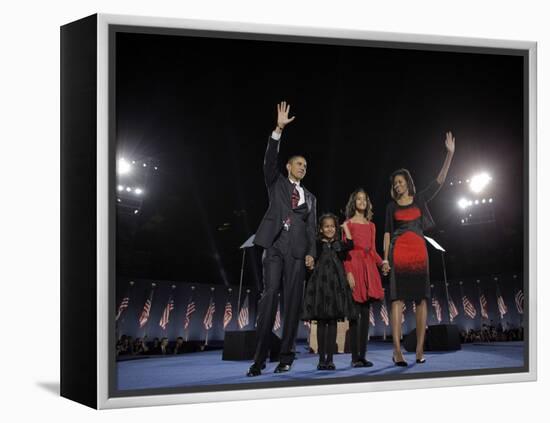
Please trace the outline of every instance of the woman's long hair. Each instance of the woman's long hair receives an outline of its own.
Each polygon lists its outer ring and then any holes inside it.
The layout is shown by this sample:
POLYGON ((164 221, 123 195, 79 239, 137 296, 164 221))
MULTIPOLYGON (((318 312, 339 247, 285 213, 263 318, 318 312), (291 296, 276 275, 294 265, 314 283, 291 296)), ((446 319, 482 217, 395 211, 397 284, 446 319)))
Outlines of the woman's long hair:
POLYGON ((390 177, 390 192, 392 199, 397 200, 398 198, 397 194, 394 188, 394 180, 396 176, 401 175, 405 180, 407 184, 409 195, 413 196, 416 194, 416 190, 413 179, 410 173, 407 169, 402 168, 393 172, 390 177))
POLYGON ((366 191, 362 188, 359 188, 352 192, 348 200, 345 210, 345 214, 347 219, 351 218, 355 215, 356 211, 356 198, 359 193, 363 193, 365 194, 367 206, 364 215, 366 219, 370 222, 373 216, 373 209, 372 204, 368 195, 366 191))

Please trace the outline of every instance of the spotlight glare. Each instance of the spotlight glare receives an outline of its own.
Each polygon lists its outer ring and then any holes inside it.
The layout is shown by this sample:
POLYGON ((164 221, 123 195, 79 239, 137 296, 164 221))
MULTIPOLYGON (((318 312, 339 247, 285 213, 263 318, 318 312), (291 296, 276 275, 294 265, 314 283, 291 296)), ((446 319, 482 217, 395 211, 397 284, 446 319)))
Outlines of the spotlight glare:
POLYGON ((134 210, 134 214, 138 214, 138 210, 134 210))
POLYGON ((121 191, 125 188, 121 185, 118 185, 117 188, 118 191, 121 191))
POLYGON ((127 192, 131 192, 133 190, 129 187, 127 187, 126 190, 127 192))
POLYGON ((468 205, 468 200, 467 200, 463 198, 458 201, 458 206, 463 209, 465 209, 468 205))
POLYGON ((457 182, 460 184, 463 182, 460 180, 457 182))
POLYGON ((473 204, 472 200, 469 200, 468 203, 469 207, 470 206, 473 204))
POLYGON ((148 165, 145 163, 143 163, 143 167, 146 167, 148 165))
POLYGON ((135 191, 136 194, 139 195, 142 193, 142 189, 138 188, 136 188, 135 191))
POLYGON ((479 202, 478 200, 475 200, 475 203, 476 205, 480 203, 479 202))
POLYGON ((493 201, 493 200, 491 197, 489 200, 489 203, 492 203, 493 201))
POLYGON ((117 172, 120 174, 125 174, 129 173, 131 169, 131 165, 123 158, 122 158, 118 160, 117 172))
POLYGON ((473 191, 477 193, 481 192, 488 184, 492 179, 486 172, 485 172, 478 175, 476 175, 472 178, 470 186, 472 190, 473 191))
POLYGON ((486 203, 486 199, 484 199, 486 198, 482 199, 482 203, 486 203))

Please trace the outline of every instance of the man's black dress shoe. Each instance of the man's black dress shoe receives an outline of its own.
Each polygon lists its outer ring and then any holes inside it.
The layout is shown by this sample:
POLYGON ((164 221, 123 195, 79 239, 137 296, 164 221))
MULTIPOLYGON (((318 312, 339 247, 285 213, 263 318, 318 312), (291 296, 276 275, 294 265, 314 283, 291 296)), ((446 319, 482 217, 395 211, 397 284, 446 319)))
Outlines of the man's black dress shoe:
POLYGON ((291 366, 292 365, 288 364, 279 363, 276 368, 274 372, 277 373, 282 373, 287 372, 290 370, 291 366))
POLYGON ((319 362, 317 366, 317 370, 327 370, 326 365, 324 362, 319 362))
MULTIPOLYGON (((249 367, 247 374, 248 377, 253 377, 261 375, 261 370, 259 366, 255 363, 249 367)), ((265 367, 265 364, 264 365, 265 367)))
POLYGON ((354 368, 365 367, 365 364, 359 358, 359 360, 351 362, 351 366, 354 368))
POLYGON ((335 365, 332 361, 327 363, 326 362, 325 369, 328 370, 334 370, 336 369, 335 365))

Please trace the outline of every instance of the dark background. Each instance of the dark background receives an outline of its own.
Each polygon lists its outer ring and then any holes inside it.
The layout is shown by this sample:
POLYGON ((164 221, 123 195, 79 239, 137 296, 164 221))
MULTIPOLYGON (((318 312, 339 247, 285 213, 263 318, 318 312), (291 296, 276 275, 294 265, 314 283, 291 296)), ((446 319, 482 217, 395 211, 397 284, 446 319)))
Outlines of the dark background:
MULTIPOLYGON (((117 216, 117 278, 135 278, 232 285, 239 283, 242 254, 238 247, 254 233, 267 206, 267 193, 263 182, 262 163, 268 136, 276 124, 276 103, 286 99, 296 120, 286 128, 280 150, 281 170, 290 154, 303 154, 308 162, 308 173, 302 183, 318 198, 318 214, 329 210, 341 215, 350 193, 360 185, 368 191, 374 206, 378 250, 381 254, 385 207, 390 198, 389 174, 399 167, 409 168, 419 190, 437 176, 445 157, 444 136, 451 129, 456 137, 456 152, 445 186, 430 206, 437 228, 430 235, 446 248, 448 278, 488 278, 498 274, 523 271, 523 169, 524 93, 523 56, 430 51, 177 36, 116 33, 116 127, 117 157, 159 165, 157 171, 136 167, 127 180, 119 179, 119 183, 145 183, 138 214, 127 213, 119 206, 117 216), (468 211, 495 216, 490 222, 464 226, 457 202, 465 193, 470 198, 494 198, 494 203, 468 211), (458 183, 485 169, 494 177, 487 191, 475 197, 458 183)), ((248 250, 243 285, 258 288, 261 283, 260 249, 248 250)), ((432 280, 442 280, 441 258, 430 248, 432 280)))

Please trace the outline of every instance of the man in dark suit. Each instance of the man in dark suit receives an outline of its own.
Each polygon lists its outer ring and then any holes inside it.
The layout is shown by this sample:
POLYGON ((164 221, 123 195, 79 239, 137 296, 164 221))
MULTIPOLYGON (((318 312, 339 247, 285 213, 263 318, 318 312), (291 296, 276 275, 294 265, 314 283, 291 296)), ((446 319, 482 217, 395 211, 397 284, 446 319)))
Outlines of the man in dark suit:
POLYGON ((269 342, 277 310, 278 295, 282 287, 283 295, 283 331, 280 358, 280 362, 274 372, 279 373, 290 370, 295 354, 293 350, 299 322, 306 268, 313 268, 315 252, 316 224, 316 198, 300 184, 305 175, 307 164, 303 156, 291 156, 286 165, 288 175, 284 176, 278 171, 278 157, 281 135, 286 125, 293 121, 295 117, 289 118, 289 106, 284 102, 277 105, 278 114, 276 127, 268 141, 264 162, 264 175, 269 197, 269 206, 257 230, 254 243, 264 248, 263 262, 263 278, 264 288, 258 306, 257 333, 257 345, 253 364, 249 368, 247 376, 260 376, 270 346, 269 342))

